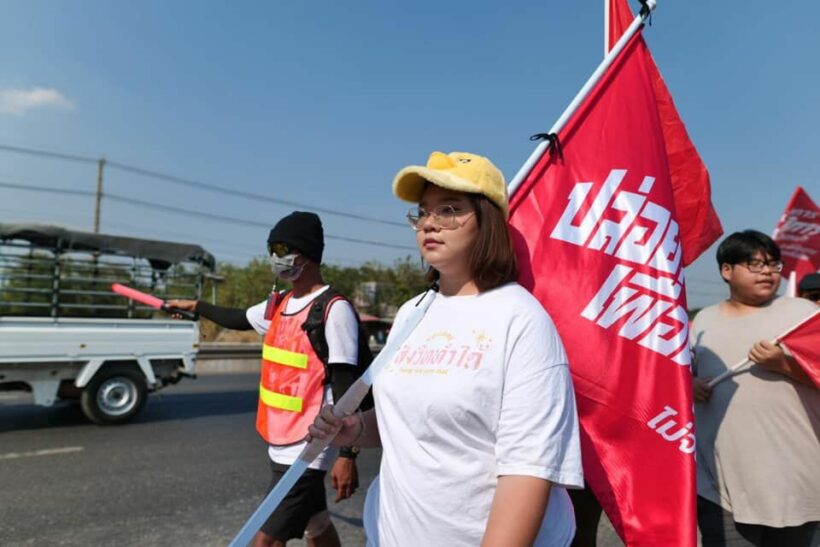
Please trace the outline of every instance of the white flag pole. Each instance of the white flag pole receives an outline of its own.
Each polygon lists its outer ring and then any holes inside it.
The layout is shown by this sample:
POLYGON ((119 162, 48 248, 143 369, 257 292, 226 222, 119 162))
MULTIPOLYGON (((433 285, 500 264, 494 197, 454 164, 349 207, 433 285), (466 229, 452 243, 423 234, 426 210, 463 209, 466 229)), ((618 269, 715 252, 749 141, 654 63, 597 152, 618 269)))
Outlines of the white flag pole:
POLYGON ((610 0, 604 0, 604 56, 605 58, 609 51, 609 32, 610 10, 609 8, 610 0))
MULTIPOLYGON (((559 118, 548 132, 558 134, 564 127, 568 121, 617 57, 635 33, 637 33, 650 13, 656 6, 658 0, 647 0, 646 5, 647 9, 639 13, 612 49, 606 56, 559 118)), ((537 146, 509 184, 508 189, 509 195, 512 196, 540 158, 550 145, 550 141, 544 141, 537 146)))
POLYGON ((747 364, 752 362, 748 358, 744 358, 744 359, 735 364, 719 375, 713 378, 707 383, 707 387, 712 388, 719 383, 733 375, 743 367, 747 364))
MULTIPOLYGON (((751 362, 749 358, 745 358, 711 380, 707 384, 708 388, 712 388, 717 384, 733 375, 746 364, 751 362)), ((772 344, 776 344, 781 340, 796 330, 809 321, 813 319, 816 315, 820 314, 820 310, 813 313, 771 341, 772 344)))
POLYGON ((786 290, 785 292, 787 297, 793 298, 797 298, 797 286, 796 271, 792 270, 789 274, 786 286, 786 290))
MULTIPOLYGON (((435 291, 429 290, 414 308, 403 325, 400 332, 392 332, 387 344, 381 351, 367 370, 347 391, 334 406, 334 414, 340 417, 352 415, 359 406, 380 370, 390 360, 423 317, 435 298, 435 291)), ((304 473, 310 463, 330 444, 330 440, 321 441, 314 439, 308 444, 294 463, 282 477, 230 543, 230 547, 246 547, 263 524, 281 502, 293 486, 304 473)), ((615 59, 629 40, 639 29, 649 14, 656 7, 657 0, 647 0, 645 13, 638 15, 551 129, 550 134, 559 132, 615 59)), ((508 187, 509 196, 513 195, 526 175, 546 149, 549 143, 540 144, 524 164, 508 187)))

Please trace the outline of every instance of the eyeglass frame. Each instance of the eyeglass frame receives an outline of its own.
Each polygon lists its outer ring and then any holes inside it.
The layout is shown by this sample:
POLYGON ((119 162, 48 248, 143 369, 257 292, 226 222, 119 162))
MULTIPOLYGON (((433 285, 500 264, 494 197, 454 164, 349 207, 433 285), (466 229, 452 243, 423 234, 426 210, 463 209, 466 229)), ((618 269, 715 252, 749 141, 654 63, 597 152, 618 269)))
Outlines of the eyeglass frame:
POLYGON ((423 223, 427 218, 431 218, 433 222, 439 229, 446 230, 453 230, 463 227, 464 223, 460 224, 457 220, 458 216, 462 215, 476 214, 476 210, 458 210, 450 204, 445 204, 437 207, 435 211, 428 211, 420 206, 413 207, 408 210, 406 217, 411 228, 417 232, 423 230, 423 223), (453 225, 446 225, 442 223, 442 220, 449 218, 453 225), (449 213, 441 213, 445 209, 450 209, 449 213), (420 214, 422 211, 427 214, 420 214))
POLYGON ((751 259, 735 264, 744 266, 750 273, 763 273, 765 268, 768 267, 772 273, 781 273, 784 267, 782 260, 769 260, 751 259))

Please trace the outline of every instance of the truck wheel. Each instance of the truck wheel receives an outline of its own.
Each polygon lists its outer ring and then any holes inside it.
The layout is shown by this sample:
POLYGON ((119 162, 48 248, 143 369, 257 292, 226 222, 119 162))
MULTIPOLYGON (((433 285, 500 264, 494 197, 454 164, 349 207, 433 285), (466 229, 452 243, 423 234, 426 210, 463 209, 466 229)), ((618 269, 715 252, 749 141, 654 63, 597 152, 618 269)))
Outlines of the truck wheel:
POLYGON ((89 420, 101 425, 112 425, 124 423, 134 417, 142 408, 146 401, 147 389, 143 375, 133 370, 113 367, 109 368, 102 367, 81 393, 81 405, 83 412, 89 420))

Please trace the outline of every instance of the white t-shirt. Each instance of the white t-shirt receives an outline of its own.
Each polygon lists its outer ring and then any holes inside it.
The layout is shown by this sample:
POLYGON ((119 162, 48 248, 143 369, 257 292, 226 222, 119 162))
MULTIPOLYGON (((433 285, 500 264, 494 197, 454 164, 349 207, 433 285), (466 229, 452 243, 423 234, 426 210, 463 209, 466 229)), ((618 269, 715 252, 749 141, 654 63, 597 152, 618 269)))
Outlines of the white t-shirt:
MULTIPOLYGON (((380 477, 370 486, 363 519, 370 544, 387 546, 416 545, 478 546, 483 538, 498 478, 502 475, 526 475, 551 481, 554 489, 536 546, 569 545, 576 530, 572 508, 564 487, 583 487, 583 481, 576 406, 565 351, 552 321, 535 298, 515 282, 475 296, 437 296, 421 322, 376 379, 374 389, 379 431, 383 448, 380 477)), ((417 298, 403 305, 396 319, 394 333, 417 298)))
MULTIPOLYGON (((358 360, 358 325, 352 305, 344 299, 331 304, 325 326, 325 335, 328 347, 328 363, 346 363, 356 367, 358 360)), ((285 465, 291 465, 299 456, 306 444, 304 441, 285 446, 269 446, 268 453, 272 461, 285 465)), ((265 335, 271 323, 264 318, 267 300, 247 309, 246 316, 249 322, 258 333, 265 335)), ((325 286, 300 298, 290 297, 284 313, 295 314, 311 304, 311 302, 330 287, 325 286)), ((308 466, 313 469, 328 470, 338 454, 338 449, 329 447, 308 466)), ((325 391, 325 403, 333 403, 333 396, 329 385, 325 391)))

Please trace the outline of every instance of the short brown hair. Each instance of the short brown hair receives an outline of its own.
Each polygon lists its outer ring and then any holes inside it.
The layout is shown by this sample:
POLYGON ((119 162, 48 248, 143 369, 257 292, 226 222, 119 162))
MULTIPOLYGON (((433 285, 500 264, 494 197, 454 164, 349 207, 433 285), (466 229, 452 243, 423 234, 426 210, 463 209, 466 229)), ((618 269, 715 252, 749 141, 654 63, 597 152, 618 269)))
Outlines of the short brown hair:
MULTIPOLYGON (((468 258, 472 278, 480 292, 484 292, 517 280, 518 276, 517 262, 509 229, 504 215, 497 205, 481 194, 467 194, 474 208, 479 228, 478 236, 468 258)), ((429 283, 439 279, 439 272, 432 267, 428 267, 426 278, 429 283)))

